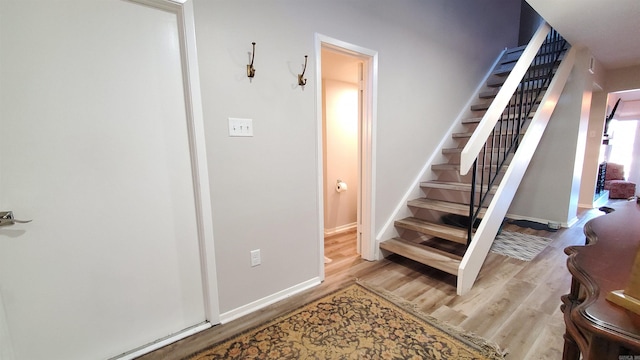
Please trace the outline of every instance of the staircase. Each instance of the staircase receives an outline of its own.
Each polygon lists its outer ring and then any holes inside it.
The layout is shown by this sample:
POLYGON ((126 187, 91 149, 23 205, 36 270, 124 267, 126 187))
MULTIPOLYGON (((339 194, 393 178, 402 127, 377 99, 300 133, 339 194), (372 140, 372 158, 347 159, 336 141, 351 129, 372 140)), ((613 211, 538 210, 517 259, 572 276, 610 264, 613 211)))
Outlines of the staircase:
MULTIPOLYGON (((550 45, 548 24, 545 29, 538 30, 538 43, 506 50, 488 78, 484 87, 477 93, 477 101, 471 107, 466 118, 461 122, 460 131, 452 134, 454 147, 441 149, 442 155, 448 162, 430 165, 434 179, 421 182, 420 186, 425 196, 406 202, 413 216, 396 220, 394 225, 399 235, 380 243, 380 249, 390 253, 394 253, 451 274, 458 276, 458 295, 466 292, 472 285, 491 244, 497 233, 514 194, 500 190, 501 184, 509 182, 509 165, 513 160, 541 103, 548 100, 547 91, 551 85, 558 86, 552 80, 566 51, 565 41, 560 47, 550 45), (461 164, 461 159, 469 149, 474 152, 474 146, 476 150, 473 165, 461 164), (470 262, 474 264, 466 277, 466 285, 461 284, 465 264, 470 262), (480 231, 484 239, 481 245, 475 244, 480 231), (480 144, 470 143, 479 137, 483 138, 480 144), (476 254, 471 254, 471 246, 481 250, 474 250, 476 254), (557 53, 552 56, 547 55, 553 51, 557 53), (494 210, 500 204, 501 211, 494 210), (514 83, 513 76, 519 77, 514 83)), ((518 170, 514 176, 519 183, 533 153, 530 153, 518 180, 518 170)), ((564 81, 559 90, 553 90, 558 97, 564 85, 564 81)), ((551 114, 546 110, 547 121, 551 114)), ((542 137, 541 131, 534 137, 542 137)))

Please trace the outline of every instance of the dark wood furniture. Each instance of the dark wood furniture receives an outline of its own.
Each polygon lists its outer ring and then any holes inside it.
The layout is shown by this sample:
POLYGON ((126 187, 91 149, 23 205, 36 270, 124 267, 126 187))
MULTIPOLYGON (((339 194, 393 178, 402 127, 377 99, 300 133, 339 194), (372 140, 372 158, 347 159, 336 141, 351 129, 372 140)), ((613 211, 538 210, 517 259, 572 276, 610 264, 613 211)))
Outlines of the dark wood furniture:
POLYGON ((613 205, 616 211, 589 221, 585 226, 586 246, 572 246, 565 249, 565 253, 569 256, 567 260, 567 268, 573 276, 570 293, 562 297, 564 318, 566 327, 563 359, 578 360, 581 353, 585 360, 615 360, 631 358, 623 355, 640 355, 640 316, 606 300, 606 296, 610 291, 624 289, 629 281, 631 269, 637 252, 640 248, 640 207, 634 200, 613 205))

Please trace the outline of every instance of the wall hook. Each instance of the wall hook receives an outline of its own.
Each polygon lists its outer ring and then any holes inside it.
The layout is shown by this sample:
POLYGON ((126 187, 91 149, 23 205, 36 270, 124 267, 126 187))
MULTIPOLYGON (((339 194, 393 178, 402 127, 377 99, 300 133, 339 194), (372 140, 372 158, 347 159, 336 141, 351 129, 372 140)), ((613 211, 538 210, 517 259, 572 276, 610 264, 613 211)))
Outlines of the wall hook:
POLYGON ((308 56, 306 54, 305 57, 305 61, 303 70, 302 74, 298 74, 298 83, 301 87, 302 86, 306 85, 307 79, 303 77, 306 71, 307 64, 307 60, 308 56))
POLYGON ((251 63, 247 65, 247 75, 249 78, 253 78, 255 75, 255 69, 253 66, 255 54, 255 47, 256 43, 254 42, 252 42, 253 47, 251 59, 251 63))

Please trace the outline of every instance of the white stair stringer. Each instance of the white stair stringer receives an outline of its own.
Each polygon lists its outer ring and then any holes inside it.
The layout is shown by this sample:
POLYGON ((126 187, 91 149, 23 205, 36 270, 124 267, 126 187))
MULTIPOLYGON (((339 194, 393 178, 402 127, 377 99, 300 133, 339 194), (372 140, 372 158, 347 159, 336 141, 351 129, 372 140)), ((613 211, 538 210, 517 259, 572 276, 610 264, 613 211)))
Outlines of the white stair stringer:
POLYGON ((561 95, 575 61, 576 48, 572 47, 566 54, 554 76, 525 134, 517 151, 496 191, 492 201, 489 205, 458 268, 457 289, 457 295, 463 295, 471 289, 489 252, 494 239, 498 232, 504 218, 522 180, 529 164, 544 132, 557 103, 561 95))

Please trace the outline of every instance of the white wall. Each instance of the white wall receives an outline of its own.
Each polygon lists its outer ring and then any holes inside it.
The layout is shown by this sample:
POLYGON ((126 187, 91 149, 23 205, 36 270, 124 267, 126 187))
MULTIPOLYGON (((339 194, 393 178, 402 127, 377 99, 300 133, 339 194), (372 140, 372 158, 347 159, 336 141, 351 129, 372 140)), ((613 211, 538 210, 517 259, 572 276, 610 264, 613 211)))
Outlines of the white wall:
POLYGON ((588 63, 590 55, 587 49, 581 49, 577 54, 576 61, 572 72, 528 169, 508 212, 511 216, 526 218, 543 222, 549 221, 558 222, 566 226, 576 220, 582 170, 591 102, 592 84, 592 76, 588 71, 588 63))
POLYGON ((376 138, 377 154, 374 195, 376 199, 374 226, 377 231, 381 228, 476 87, 501 49, 516 45, 518 36, 519 2, 508 0, 475 1, 421 0, 402 0, 391 2, 383 0, 323 1, 278 0, 270 1, 221 1, 195 0, 196 24, 213 208, 221 313, 228 312, 318 277, 320 269, 320 214, 317 154, 316 81, 312 72, 307 71, 308 85, 303 89, 296 84, 305 55, 309 55, 309 67, 314 70, 314 35, 318 33, 377 51, 379 55, 379 79, 376 138), (254 118, 254 138, 228 138, 227 117, 254 118), (245 76, 252 41, 256 41, 255 78, 251 81, 245 76), (262 252, 262 266, 250 267, 249 250, 260 248, 262 252))

